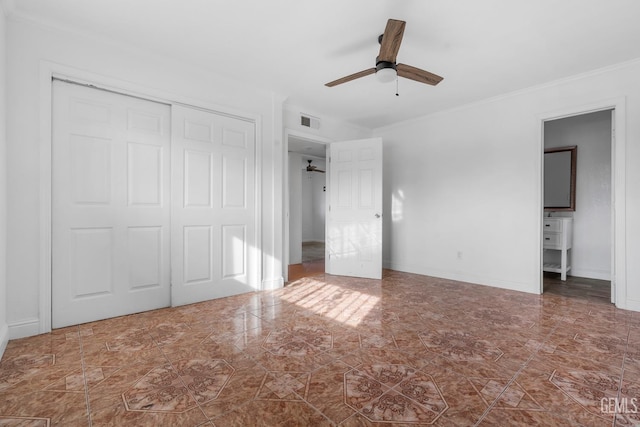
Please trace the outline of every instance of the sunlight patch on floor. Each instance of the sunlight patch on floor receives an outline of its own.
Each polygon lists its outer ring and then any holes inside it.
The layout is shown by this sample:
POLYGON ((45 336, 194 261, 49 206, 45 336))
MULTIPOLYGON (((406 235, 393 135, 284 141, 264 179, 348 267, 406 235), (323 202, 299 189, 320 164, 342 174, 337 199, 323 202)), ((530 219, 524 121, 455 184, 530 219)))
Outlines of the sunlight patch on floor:
POLYGON ((341 322, 348 326, 358 326, 367 315, 379 303, 379 297, 353 290, 345 289, 338 286, 321 282, 312 278, 305 278, 295 285, 296 291, 282 295, 282 299, 286 301, 297 305, 316 314, 341 322))

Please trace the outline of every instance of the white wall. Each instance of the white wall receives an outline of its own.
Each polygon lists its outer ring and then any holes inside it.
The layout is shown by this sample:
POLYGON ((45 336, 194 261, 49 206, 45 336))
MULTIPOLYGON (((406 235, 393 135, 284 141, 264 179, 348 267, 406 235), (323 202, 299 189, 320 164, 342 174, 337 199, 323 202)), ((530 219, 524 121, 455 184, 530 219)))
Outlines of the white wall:
POLYGON ((384 258, 386 267, 535 293, 540 292, 539 273, 541 226, 541 117, 552 117, 555 112, 580 110, 621 98, 625 99, 626 129, 618 129, 620 140, 626 135, 626 151, 624 159, 626 170, 626 195, 621 202, 627 206, 619 215, 626 217, 626 266, 626 282, 622 283, 620 307, 640 309, 640 264, 633 261, 640 258, 640 169, 634 166, 640 164, 640 68, 640 60, 523 91, 374 131, 384 140, 385 212, 384 258))
POLYGON ((533 244, 538 232, 526 225, 536 223, 536 190, 535 159, 539 154, 535 146, 535 123, 532 116, 523 114, 523 105, 515 104, 505 111, 498 102, 478 107, 472 107, 427 117, 419 121, 376 131, 383 140, 384 212, 383 261, 387 268, 513 289, 531 290, 534 268, 529 260, 538 255, 533 244))
POLYGON ((372 136, 372 131, 346 122, 342 120, 318 114, 296 105, 285 103, 283 110, 283 122, 285 128, 303 135, 306 139, 315 140, 319 142, 334 142, 366 138, 372 136), (314 129, 300 125, 300 114, 302 113, 316 117, 320 120, 320 125, 319 129, 314 129))
POLYGON ((257 133, 259 154, 261 158, 261 241, 263 253, 262 284, 266 287, 276 287, 283 283, 281 263, 282 257, 282 172, 283 168, 282 135, 282 98, 253 88, 245 84, 217 78, 211 71, 192 67, 175 59, 160 57, 91 37, 49 29, 26 22, 9 19, 7 23, 7 78, 10 83, 7 87, 7 103, 11 105, 7 115, 7 137, 8 181, 17 184, 8 187, 8 228, 7 245, 12 248, 7 257, 7 315, 11 337, 27 336, 41 331, 41 296, 47 260, 41 258, 48 238, 46 228, 41 222, 43 210, 47 209, 45 192, 41 192, 47 179, 40 160, 47 142, 40 133, 41 125, 48 118, 40 116, 48 86, 47 80, 42 80, 41 73, 49 67, 64 68, 95 76, 114 85, 141 88, 140 92, 147 93, 167 99, 210 107, 222 106, 223 110, 255 117, 258 121, 257 133))
POLYGON ((6 289, 6 233, 7 229, 6 214, 7 203, 6 196, 7 170, 6 151, 6 107, 5 98, 6 76, 6 20, 2 4, 0 4, 0 358, 1 358, 8 340, 7 308, 6 289))
POLYGON ((302 223, 303 219, 302 212, 302 180, 303 172, 300 166, 303 161, 301 154, 290 152, 289 155, 289 220, 289 264, 298 264, 302 262, 302 223))
POLYGON ((571 251, 572 268, 570 274, 574 276, 610 280, 611 272, 611 111, 603 111, 545 122, 544 135, 545 148, 551 148, 577 145, 576 188, 576 211, 571 213, 554 213, 553 216, 573 216, 573 247, 571 251))

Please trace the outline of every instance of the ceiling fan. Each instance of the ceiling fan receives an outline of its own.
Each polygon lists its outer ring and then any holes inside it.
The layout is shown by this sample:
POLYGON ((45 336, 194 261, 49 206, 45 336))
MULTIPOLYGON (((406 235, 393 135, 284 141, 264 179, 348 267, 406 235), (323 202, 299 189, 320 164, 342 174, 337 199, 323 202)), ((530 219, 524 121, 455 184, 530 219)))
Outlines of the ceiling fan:
POLYGON ((309 172, 314 172, 325 173, 325 171, 318 169, 317 166, 311 164, 312 162, 312 160, 307 160, 309 164, 308 165, 305 169, 309 172))
POLYGON ((361 71, 325 84, 325 86, 331 87, 357 79, 375 73, 379 80, 383 82, 389 82, 395 80, 397 76, 406 78, 430 85, 437 85, 444 78, 435 74, 409 65, 396 63, 396 57, 399 50, 403 35, 406 22, 389 18, 384 33, 378 37, 380 48, 379 54, 376 59, 376 67, 361 71))

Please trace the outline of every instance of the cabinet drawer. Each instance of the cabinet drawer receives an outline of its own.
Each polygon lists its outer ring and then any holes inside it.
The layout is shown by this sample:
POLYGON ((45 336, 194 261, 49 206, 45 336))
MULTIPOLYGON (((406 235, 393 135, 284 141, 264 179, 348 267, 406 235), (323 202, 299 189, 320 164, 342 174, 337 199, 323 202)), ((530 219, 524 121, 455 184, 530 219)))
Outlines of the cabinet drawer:
POLYGON ((543 229, 546 233, 546 231, 559 232, 562 230, 562 222, 556 219, 544 219, 543 224, 543 229))
POLYGON ((546 233, 543 233, 543 247, 552 249, 555 248, 561 248, 561 234, 548 232, 544 232, 546 233))

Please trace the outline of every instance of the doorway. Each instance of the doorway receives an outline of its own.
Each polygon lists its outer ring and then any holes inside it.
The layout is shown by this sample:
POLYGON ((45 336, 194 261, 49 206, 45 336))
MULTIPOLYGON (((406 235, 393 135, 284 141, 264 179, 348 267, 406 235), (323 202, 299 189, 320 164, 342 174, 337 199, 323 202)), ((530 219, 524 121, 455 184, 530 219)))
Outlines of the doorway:
POLYGON ((288 228, 288 258, 287 281, 290 282, 301 278, 324 273, 325 269, 325 226, 326 204, 326 172, 327 168, 326 155, 326 143, 309 137, 289 134, 287 138, 288 144, 288 228))
POLYGON ((596 296, 604 301, 613 302, 615 298, 612 282, 614 270, 614 190, 615 182, 613 173, 615 114, 614 108, 607 108, 543 121, 543 148, 547 152, 543 157, 544 184, 543 197, 544 212, 542 262, 543 270, 542 291, 577 296, 596 296), (571 194, 567 194, 567 199, 574 198, 575 202, 563 208, 556 201, 549 205, 545 196, 559 180, 557 170, 553 170, 557 155, 569 148, 573 150, 576 161, 574 182, 571 186, 571 194))

